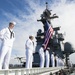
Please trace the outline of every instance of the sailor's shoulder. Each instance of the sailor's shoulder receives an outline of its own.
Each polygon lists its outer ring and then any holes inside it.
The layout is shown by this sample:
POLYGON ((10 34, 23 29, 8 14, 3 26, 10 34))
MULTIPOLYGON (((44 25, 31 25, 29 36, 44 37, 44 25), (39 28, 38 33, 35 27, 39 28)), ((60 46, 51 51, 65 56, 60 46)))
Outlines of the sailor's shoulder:
POLYGON ((2 29, 7 31, 10 30, 6 27, 7 28, 4 28, 2 29))
POLYGON ((4 28, 0 30, 0 32, 4 32, 8 30, 7 28, 4 28))

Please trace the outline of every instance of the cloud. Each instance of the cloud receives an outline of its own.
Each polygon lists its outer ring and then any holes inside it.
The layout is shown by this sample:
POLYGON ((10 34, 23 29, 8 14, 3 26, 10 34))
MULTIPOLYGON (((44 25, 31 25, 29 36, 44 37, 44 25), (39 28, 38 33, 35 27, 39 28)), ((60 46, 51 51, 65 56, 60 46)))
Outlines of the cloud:
MULTIPOLYGON (((16 21, 17 23, 17 25, 16 25, 14 30, 16 34, 16 39, 14 43, 12 57, 15 57, 16 55, 20 56, 19 55, 25 56, 25 42, 28 38, 29 35, 34 35, 34 37, 35 37, 38 30, 38 29, 42 28, 40 29, 43 29, 43 26, 41 22, 37 22, 37 19, 40 19, 40 13, 41 15, 45 8, 45 5, 43 2, 44 5, 40 5, 40 0, 37 1, 37 4, 35 0, 25 0, 25 2, 26 2, 28 6, 27 5, 27 8, 25 4, 24 9, 23 11, 18 8, 13 4, 10 2, 8 3, 12 4, 13 7, 16 7, 17 10, 15 11, 15 9, 12 9, 16 12, 17 11, 18 12, 17 15, 19 16, 17 16, 14 14, 9 12, 3 11, 4 16, 8 17, 6 18, 10 20, 6 21, 8 22, 12 20, 16 21), (28 15, 27 15, 24 10, 26 9, 29 13, 28 15)), ((60 18, 51 21, 53 26, 53 27, 60 26, 61 26, 61 28, 60 32, 64 32, 62 33, 66 32, 66 36, 64 36, 65 38, 65 42, 67 41, 71 42, 74 46, 75 47, 74 41, 75 41, 74 37, 75 38, 74 32, 75 28, 75 20, 74 22, 75 18, 75 14, 74 16, 75 10, 75 3, 74 3, 75 1, 73 0, 73 1, 69 3, 69 1, 65 0, 54 0, 54 2, 52 4, 48 2, 50 7, 48 8, 51 9, 52 9, 52 13, 56 13, 59 17, 60 18)), ((35 39, 34 41, 36 41, 35 39)))
MULTIPOLYGON (((20 16, 21 18, 16 17, 12 14, 9 13, 9 15, 8 15, 8 13, 5 13, 6 16, 9 17, 10 19, 15 20, 17 23, 16 27, 15 27, 15 32, 16 32, 16 39, 14 43, 14 47, 13 47, 13 54, 12 54, 12 57, 15 57, 15 55, 18 55, 18 56, 25 56, 25 43, 29 36, 29 35, 34 35, 34 38, 36 36, 36 33, 37 33, 38 29, 42 28, 43 29, 42 27, 42 23, 39 23, 37 22, 37 19, 39 19, 40 18, 40 15, 42 13, 43 10, 40 9, 40 7, 36 6, 36 4, 33 4, 33 3, 29 4, 31 8, 27 10, 30 12, 30 15, 26 15, 23 13, 21 11, 20 16), (34 10, 35 12, 32 12, 32 10, 34 10), (33 9, 34 6, 36 7, 33 9), (11 16, 9 17, 9 15, 11 16), (38 13, 39 10, 39 13, 38 13), (38 8, 36 9, 36 8, 38 8), (21 19, 21 18, 23 18, 21 19), (26 19, 24 20, 24 19, 26 19)), ((34 41, 36 41, 35 39, 34 41)), ((29 2, 28 2, 29 3, 29 2)), ((12 60, 13 61, 13 60, 12 60)), ((14 63, 14 62, 13 63, 14 63)))
MULTIPOLYGON (((13 50, 15 51, 13 55, 14 55, 17 50, 17 56, 19 54, 20 55, 24 55, 25 47, 24 49, 25 43, 25 42, 28 38, 29 35, 34 35, 34 37, 35 37, 38 29, 41 28, 42 28, 42 24, 37 22, 37 19, 41 18, 39 17, 42 12, 42 11, 39 6, 39 9, 38 6, 37 7, 36 4, 32 4, 34 3, 30 4, 30 6, 31 8, 27 10, 30 12, 30 15, 28 15, 24 14, 24 12, 17 13, 21 16, 20 17, 16 17, 18 16, 11 14, 13 13, 10 13, 3 11, 4 15, 5 16, 11 20, 13 21, 13 20, 17 22, 17 26, 16 24, 14 31, 15 29, 16 37, 16 41, 15 39, 13 50), (36 6, 36 8, 38 9, 32 9, 35 5, 36 6), (36 11, 32 13, 31 9, 33 10, 36 11), (38 12, 39 10, 39 14, 38 12)), ((18 12, 18 10, 16 11, 18 12)), ((14 7, 14 4, 13 5, 14 7)), ((14 8, 14 10, 15 10, 15 9, 14 8)), ((19 11, 20 11, 20 10, 19 9, 19 11)))
POLYGON ((74 16, 75 8, 74 10, 75 6, 75 3, 66 3, 66 0, 65 0, 64 4, 62 1, 61 3, 56 6, 58 7, 54 7, 54 5, 52 8, 54 12, 56 12, 59 17, 59 19, 55 20, 51 23, 53 23, 53 25, 57 25, 61 26, 61 32, 64 32, 62 33, 66 32, 65 41, 67 41, 71 42, 75 49, 75 44, 74 43, 75 39, 74 41, 75 35, 74 34, 75 24, 75 20, 74 22, 75 18, 75 14, 74 16))

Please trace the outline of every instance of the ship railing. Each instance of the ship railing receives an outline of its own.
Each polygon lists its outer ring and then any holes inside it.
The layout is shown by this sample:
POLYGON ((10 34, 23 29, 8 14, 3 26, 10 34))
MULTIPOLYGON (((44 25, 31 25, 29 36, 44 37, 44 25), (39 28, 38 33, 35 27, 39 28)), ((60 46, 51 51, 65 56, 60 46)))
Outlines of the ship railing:
POLYGON ((46 75, 44 74, 49 75, 52 73, 53 74, 60 71, 61 69, 65 69, 65 67, 51 67, 47 68, 36 68, 28 69, 24 68, 14 69, 4 70, 0 70, 0 75, 46 75))

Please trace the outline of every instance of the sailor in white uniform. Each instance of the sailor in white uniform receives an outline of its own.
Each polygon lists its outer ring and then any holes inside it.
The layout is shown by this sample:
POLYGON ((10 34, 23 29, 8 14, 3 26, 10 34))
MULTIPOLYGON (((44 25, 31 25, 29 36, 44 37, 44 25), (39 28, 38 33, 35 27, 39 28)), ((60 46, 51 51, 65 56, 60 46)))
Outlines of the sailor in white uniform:
POLYGON ((49 52, 50 48, 48 47, 45 52, 46 62, 46 66, 48 69, 50 61, 50 56, 49 52))
POLYGON ((44 68, 45 59, 44 55, 45 57, 43 46, 39 49, 40 61, 40 67, 43 68, 44 68))
POLYGON ((59 65, 59 59, 57 54, 55 57, 56 63, 56 67, 60 66, 59 65))
POLYGON ((44 68, 45 60, 46 58, 46 67, 48 68, 49 67, 50 57, 48 49, 49 51, 48 47, 44 52, 44 46, 42 45, 43 46, 39 49, 40 61, 40 67, 43 68, 44 68))
POLYGON ((25 45, 26 49, 26 68, 28 69, 32 68, 33 56, 34 50, 33 37, 34 36, 29 36, 29 39, 27 40, 25 45))
POLYGON ((13 22, 11 22, 10 21, 9 26, 10 27, 2 29, 0 32, 0 39, 2 42, 0 50, 0 69, 8 69, 9 67, 9 63, 12 49, 13 44, 15 37, 15 35, 13 31, 14 25, 17 23, 13 22))
POLYGON ((54 52, 52 52, 51 57, 51 61, 52 67, 55 67, 55 61, 54 52))

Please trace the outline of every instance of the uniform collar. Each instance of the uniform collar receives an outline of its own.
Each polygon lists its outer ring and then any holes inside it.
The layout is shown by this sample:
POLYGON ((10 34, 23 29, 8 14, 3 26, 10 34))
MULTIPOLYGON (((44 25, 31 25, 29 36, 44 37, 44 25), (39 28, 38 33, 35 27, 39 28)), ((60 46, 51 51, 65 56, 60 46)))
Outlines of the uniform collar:
POLYGON ((8 28, 12 33, 13 29, 10 29, 8 26, 8 28))

